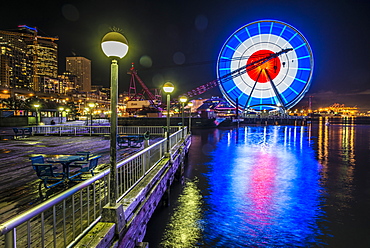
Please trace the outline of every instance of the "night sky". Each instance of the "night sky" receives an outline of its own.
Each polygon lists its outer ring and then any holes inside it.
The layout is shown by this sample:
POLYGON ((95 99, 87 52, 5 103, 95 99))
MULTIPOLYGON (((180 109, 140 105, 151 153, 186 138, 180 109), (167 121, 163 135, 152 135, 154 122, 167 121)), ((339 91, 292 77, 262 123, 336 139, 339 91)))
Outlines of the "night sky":
MULTIPOLYGON (((329 1, 298 0, 294 1, 247 0, 241 1, 146 1, 142 0, 128 1, 72 1, 65 1, 23 1, 10 1, 2 5, 0 30, 12 29, 21 24, 39 28, 39 35, 59 36, 59 74, 65 70, 65 57, 74 55, 86 57, 92 61, 92 84, 109 86, 110 61, 102 52, 100 46, 101 39, 113 27, 120 28, 129 42, 129 51, 127 56, 120 61, 120 91, 128 90, 130 78, 126 73, 134 62, 139 75, 149 88, 160 88, 166 80, 173 82, 176 88, 175 97, 200 85, 216 79, 216 61, 223 44, 234 31, 251 22, 264 19, 272 19, 286 22, 299 30, 306 38, 310 44, 314 55, 314 71, 310 89, 299 105, 308 105, 307 96, 312 96, 312 108, 339 103, 349 106, 356 106, 363 110, 370 110, 370 1, 345 1, 341 0, 329 1)), ((214 95, 222 95, 217 88, 199 96, 204 98, 214 95)))

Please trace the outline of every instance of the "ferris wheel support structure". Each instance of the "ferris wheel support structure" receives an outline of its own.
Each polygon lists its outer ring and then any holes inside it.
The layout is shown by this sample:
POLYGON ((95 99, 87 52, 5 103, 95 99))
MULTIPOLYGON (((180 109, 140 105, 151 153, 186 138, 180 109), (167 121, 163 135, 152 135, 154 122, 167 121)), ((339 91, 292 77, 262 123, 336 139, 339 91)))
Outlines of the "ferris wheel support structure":
POLYGON ((217 86, 221 83, 227 82, 227 81, 231 80, 259 67, 272 59, 279 57, 281 55, 293 50, 292 48, 286 48, 288 49, 283 49, 279 52, 273 53, 265 57, 248 64, 237 69, 219 78, 207 83, 200 86, 190 91, 185 94, 186 96, 191 97, 202 94, 208 90, 213 88, 217 86))

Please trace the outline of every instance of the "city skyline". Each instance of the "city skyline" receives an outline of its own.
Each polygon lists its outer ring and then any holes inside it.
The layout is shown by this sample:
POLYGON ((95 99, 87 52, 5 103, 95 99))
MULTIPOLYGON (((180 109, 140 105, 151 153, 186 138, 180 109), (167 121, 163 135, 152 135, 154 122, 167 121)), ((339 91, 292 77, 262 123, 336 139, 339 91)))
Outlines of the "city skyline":
MULTIPOLYGON (((327 106, 336 102, 347 105, 370 109, 370 64, 366 58, 370 51, 365 44, 370 33, 367 29, 370 23, 367 13, 370 9, 368 1, 339 1, 306 2, 286 1, 279 2, 271 1, 234 1, 228 4, 218 1, 209 4, 195 1, 181 2, 160 1, 155 3, 149 1, 123 2, 106 1, 104 6, 96 2, 80 1, 60 2, 45 6, 40 3, 25 3, 19 6, 10 3, 0 29, 10 29, 22 24, 36 27, 47 35, 59 37, 59 75, 65 70, 64 63, 66 57, 75 55, 85 57, 92 61, 92 84, 108 86, 109 78, 109 62, 100 49, 101 38, 113 26, 121 29, 128 40, 130 46, 128 55, 120 62, 120 91, 128 90, 130 78, 126 73, 134 62, 140 76, 149 88, 159 88, 167 80, 172 81, 177 89, 174 95, 179 95, 216 78, 216 60, 223 43, 235 30, 252 21, 264 19, 274 19, 286 22, 301 31, 312 47, 315 65, 311 86, 305 98, 297 105, 307 105, 307 97, 312 96, 312 107, 327 106)), ((221 94, 217 88, 198 97, 221 94)))

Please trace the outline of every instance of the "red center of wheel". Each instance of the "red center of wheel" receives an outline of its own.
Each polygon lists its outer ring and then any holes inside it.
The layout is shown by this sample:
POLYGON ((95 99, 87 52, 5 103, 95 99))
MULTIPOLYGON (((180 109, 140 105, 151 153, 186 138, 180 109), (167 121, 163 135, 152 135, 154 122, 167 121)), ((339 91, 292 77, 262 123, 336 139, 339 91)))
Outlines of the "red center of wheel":
MULTIPOLYGON (((265 63, 254 68, 253 69, 254 65, 250 66, 246 68, 248 74, 251 79, 260 83, 265 83, 271 80, 268 78, 268 74, 272 80, 278 75, 281 67, 280 59, 277 57, 275 57, 266 62, 265 63)), ((251 55, 247 62, 247 64, 249 64, 267 57, 275 53, 269 50, 259 50, 251 55)))

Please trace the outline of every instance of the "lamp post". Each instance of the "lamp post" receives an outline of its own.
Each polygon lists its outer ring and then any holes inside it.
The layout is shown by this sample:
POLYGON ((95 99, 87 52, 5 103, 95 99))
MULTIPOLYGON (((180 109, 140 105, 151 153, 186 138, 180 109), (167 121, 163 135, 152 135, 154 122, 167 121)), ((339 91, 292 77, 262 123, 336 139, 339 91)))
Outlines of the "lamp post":
POLYGON ((85 107, 84 110, 84 116, 86 113, 86 123, 87 127, 89 123, 88 119, 89 121, 88 116, 90 109, 89 107, 85 107))
POLYGON ((36 110, 36 125, 38 125, 38 115, 39 117, 38 113, 38 109, 40 106, 41 105, 37 103, 35 104, 34 105, 34 106, 36 110))
POLYGON ((117 183, 116 160, 117 134, 117 111, 118 89, 118 59, 122 59, 126 55, 128 51, 128 42, 124 36, 120 33, 116 32, 109 32, 102 38, 101 47, 103 51, 106 56, 112 59, 111 64, 111 99, 110 103, 111 109, 110 126, 110 182, 109 203, 112 207, 116 205, 117 193, 117 183))
POLYGON ((189 129, 188 133, 190 134, 191 130, 191 109, 193 105, 193 102, 189 102, 188 104, 189 108, 189 129))
POLYGON ((60 125, 62 122, 62 111, 65 109, 63 107, 59 107, 60 119, 60 125))
POLYGON ((90 111, 90 124, 92 127, 93 121, 93 108, 95 107, 95 103, 88 103, 88 104, 90 111))
POLYGON ((167 95, 167 128, 166 132, 167 142, 167 154, 169 157, 170 147, 170 95, 173 91, 174 89, 174 85, 170 82, 166 82, 163 86, 163 90, 167 95))
POLYGON ((184 138, 184 106, 187 101, 188 100, 186 96, 181 96, 179 99, 182 105, 182 138, 184 138))
POLYGON ((70 120, 69 119, 69 112, 72 110, 68 108, 67 110, 66 108, 66 121, 70 120))

